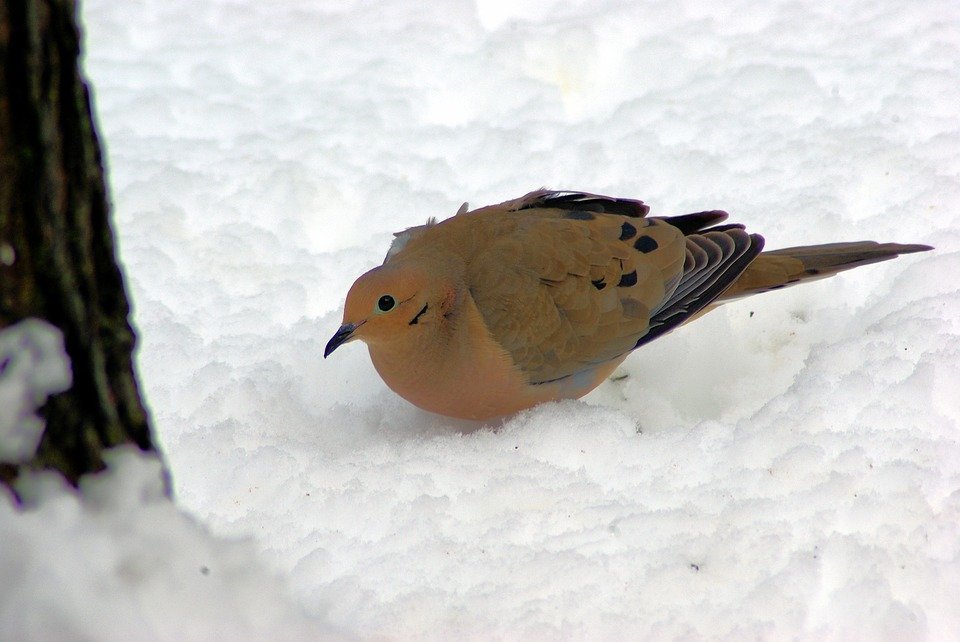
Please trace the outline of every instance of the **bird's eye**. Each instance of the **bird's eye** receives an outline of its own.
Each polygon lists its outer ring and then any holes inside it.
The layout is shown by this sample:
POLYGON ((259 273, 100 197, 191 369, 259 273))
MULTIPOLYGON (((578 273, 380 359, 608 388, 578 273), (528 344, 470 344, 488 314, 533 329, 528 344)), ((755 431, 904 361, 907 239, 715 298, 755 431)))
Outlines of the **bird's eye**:
POLYGON ((382 312, 387 312, 391 310, 395 307, 396 303, 394 298, 390 295, 383 295, 378 299, 377 304, 377 311, 382 312))

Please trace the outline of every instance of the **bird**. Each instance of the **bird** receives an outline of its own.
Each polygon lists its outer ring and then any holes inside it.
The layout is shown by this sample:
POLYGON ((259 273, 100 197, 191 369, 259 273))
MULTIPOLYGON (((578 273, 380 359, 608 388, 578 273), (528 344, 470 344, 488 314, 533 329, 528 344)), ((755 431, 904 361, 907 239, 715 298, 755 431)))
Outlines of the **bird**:
POLYGON ((674 216, 648 216, 650 209, 643 201, 581 192, 540 189, 509 201, 469 211, 466 202, 454 216, 397 232, 383 263, 358 277, 346 295, 342 324, 325 346, 324 358, 342 345, 357 339, 365 343, 375 369, 389 388, 419 408, 448 417, 483 421, 508 416, 546 401, 582 397, 603 382, 631 352, 729 301, 831 276, 848 269, 934 248, 926 245, 860 241, 793 247, 763 252, 765 238, 727 220, 726 211, 714 210, 674 216))

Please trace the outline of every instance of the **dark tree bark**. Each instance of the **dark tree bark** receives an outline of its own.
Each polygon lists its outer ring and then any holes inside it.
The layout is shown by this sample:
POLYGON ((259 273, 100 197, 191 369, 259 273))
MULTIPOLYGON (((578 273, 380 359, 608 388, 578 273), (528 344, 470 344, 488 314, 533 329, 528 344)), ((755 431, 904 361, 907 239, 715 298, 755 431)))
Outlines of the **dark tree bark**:
MULTIPOLYGON (((90 97, 79 66, 80 44, 74 0, 0 0, 0 299, 0 329, 32 316, 44 319, 62 330, 73 373, 73 386, 67 391, 50 398, 42 411, 47 426, 31 468, 55 468, 74 484, 82 474, 103 469, 103 449, 132 442, 144 450, 154 450, 149 423, 138 389, 132 359, 135 337, 128 320, 129 307, 114 245, 100 146, 93 124, 90 97)), ((9 485, 17 475, 17 466, 0 463, 0 479, 9 485)))

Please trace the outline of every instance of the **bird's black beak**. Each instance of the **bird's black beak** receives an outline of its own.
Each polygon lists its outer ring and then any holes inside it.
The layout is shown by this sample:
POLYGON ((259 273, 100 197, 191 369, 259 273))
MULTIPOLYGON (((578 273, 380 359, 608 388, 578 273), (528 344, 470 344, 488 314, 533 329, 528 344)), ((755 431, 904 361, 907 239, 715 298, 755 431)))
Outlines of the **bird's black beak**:
POLYGON ((351 339, 354 332, 360 324, 352 324, 348 323, 342 325, 326 345, 324 353, 324 359, 338 347, 351 339))

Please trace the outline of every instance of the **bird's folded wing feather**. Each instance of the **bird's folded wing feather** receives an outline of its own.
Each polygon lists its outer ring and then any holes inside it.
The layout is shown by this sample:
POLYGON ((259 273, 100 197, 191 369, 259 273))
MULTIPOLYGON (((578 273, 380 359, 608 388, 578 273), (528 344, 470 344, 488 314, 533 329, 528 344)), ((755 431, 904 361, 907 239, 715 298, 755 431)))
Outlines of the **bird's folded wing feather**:
POLYGON ((762 238, 748 235, 738 226, 720 226, 697 234, 692 231, 726 217, 724 212, 706 212, 679 218, 677 226, 663 218, 643 218, 647 207, 638 201, 615 200, 579 193, 538 192, 488 211, 485 217, 494 240, 468 266, 469 289, 493 338, 510 354, 517 367, 534 383, 552 381, 587 370, 615 358, 680 325, 722 293, 762 248, 762 238))
POLYGON ((528 208, 500 222, 496 241, 474 259, 468 269, 470 290, 492 336, 508 353, 533 384, 556 380, 593 367, 630 351, 646 332, 653 312, 679 283, 685 257, 683 234, 669 225, 649 219, 599 214, 588 217, 584 211, 549 208, 528 208), (633 246, 641 235, 645 238, 642 252, 633 246))

